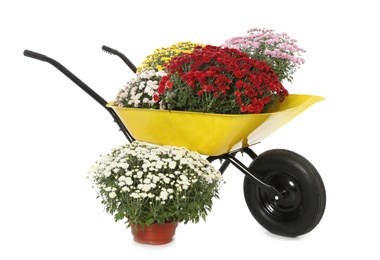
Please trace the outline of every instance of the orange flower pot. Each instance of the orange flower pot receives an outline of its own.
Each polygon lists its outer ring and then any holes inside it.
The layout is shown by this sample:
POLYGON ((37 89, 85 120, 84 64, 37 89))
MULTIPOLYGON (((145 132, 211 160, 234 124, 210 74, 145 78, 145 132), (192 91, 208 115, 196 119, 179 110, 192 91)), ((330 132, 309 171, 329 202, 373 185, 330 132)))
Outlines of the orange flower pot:
POLYGON ((138 224, 131 224, 131 231, 135 241, 139 243, 146 244, 157 245, 161 245, 166 244, 171 242, 176 230, 177 226, 178 226, 178 222, 168 222, 163 224, 159 224, 155 223, 150 226, 146 226, 143 228, 138 224))

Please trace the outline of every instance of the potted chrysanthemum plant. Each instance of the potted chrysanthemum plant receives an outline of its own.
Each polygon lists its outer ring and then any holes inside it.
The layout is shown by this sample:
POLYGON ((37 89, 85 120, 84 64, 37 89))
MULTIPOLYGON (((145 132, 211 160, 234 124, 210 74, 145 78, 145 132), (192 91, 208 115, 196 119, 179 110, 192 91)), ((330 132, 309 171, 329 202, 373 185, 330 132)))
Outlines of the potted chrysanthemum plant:
POLYGON ((193 111, 195 112, 229 114, 254 113, 264 113, 274 102, 282 102, 288 94, 288 92, 281 83, 274 71, 266 62, 251 58, 244 52, 232 48, 208 45, 206 46, 196 46, 192 52, 183 54, 172 58, 165 66, 165 70, 168 75, 162 77, 157 91, 159 96, 155 99, 161 102, 164 107, 169 110, 193 111))
POLYGON ((306 51, 298 46, 297 40, 292 38, 285 32, 281 33, 275 32, 275 30, 262 28, 253 28, 247 31, 247 35, 233 37, 225 41, 222 45, 224 47, 234 48, 242 51, 248 54, 252 58, 264 61, 273 69, 282 83, 285 81, 292 82, 294 73, 296 72, 305 61, 302 56, 306 51))
POLYGON ((182 147, 170 146, 159 146, 137 141, 115 148, 110 152, 101 156, 91 168, 89 176, 106 211, 114 216, 115 221, 125 221, 128 227, 132 227, 132 233, 137 242, 152 244, 164 244, 171 241, 178 223, 198 223, 201 219, 205 220, 213 205, 213 199, 219 198, 219 189, 224 181, 220 172, 213 167, 210 162, 198 153, 182 147), (158 230, 158 238, 153 236, 153 232, 158 230), (169 228, 169 233, 166 238, 165 228, 169 228), (144 237, 145 231, 149 231, 148 236, 144 237))

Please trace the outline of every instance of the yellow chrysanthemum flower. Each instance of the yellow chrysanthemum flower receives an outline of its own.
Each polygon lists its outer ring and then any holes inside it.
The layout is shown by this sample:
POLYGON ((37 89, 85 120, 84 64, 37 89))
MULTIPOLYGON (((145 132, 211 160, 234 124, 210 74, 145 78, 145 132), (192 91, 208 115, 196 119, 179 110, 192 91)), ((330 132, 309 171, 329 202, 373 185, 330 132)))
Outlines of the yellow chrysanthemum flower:
POLYGON ((164 70, 164 65, 168 62, 174 57, 186 53, 191 53, 195 46, 205 46, 205 44, 193 43, 189 41, 185 42, 179 42, 168 47, 163 47, 155 49, 153 53, 147 56, 141 65, 137 68, 137 72, 140 72, 144 70, 153 70, 157 71, 164 70))

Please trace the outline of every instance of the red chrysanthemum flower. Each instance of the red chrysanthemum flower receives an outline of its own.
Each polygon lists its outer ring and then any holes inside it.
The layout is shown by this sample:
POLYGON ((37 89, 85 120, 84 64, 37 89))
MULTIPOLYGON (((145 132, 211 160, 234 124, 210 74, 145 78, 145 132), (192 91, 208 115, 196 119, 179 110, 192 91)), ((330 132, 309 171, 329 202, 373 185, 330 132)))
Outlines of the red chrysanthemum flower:
POLYGON ((288 95, 288 91, 284 87, 278 79, 276 73, 271 69, 267 63, 251 58, 244 52, 234 49, 208 45, 203 47, 198 45, 193 52, 174 57, 166 65, 166 71, 168 75, 162 78, 158 91, 160 98, 168 109, 216 113, 234 114, 239 113, 263 113, 274 102, 281 102, 288 95))

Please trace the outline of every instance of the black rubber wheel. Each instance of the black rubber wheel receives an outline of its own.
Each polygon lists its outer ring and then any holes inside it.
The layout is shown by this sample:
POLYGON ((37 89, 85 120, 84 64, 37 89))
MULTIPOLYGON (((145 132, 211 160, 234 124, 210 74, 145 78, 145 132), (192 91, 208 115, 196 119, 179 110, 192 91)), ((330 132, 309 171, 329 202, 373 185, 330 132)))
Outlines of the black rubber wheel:
POLYGON ((283 199, 280 203, 270 196, 252 180, 246 176, 244 180, 244 194, 247 205, 251 213, 258 223, 270 232, 279 235, 289 237, 296 237, 308 233, 316 227, 324 214, 326 202, 326 194, 324 184, 316 168, 306 159, 300 155, 288 150, 280 149, 275 149, 264 152, 253 160, 249 167, 251 173, 263 182, 273 187, 283 195, 283 199))

